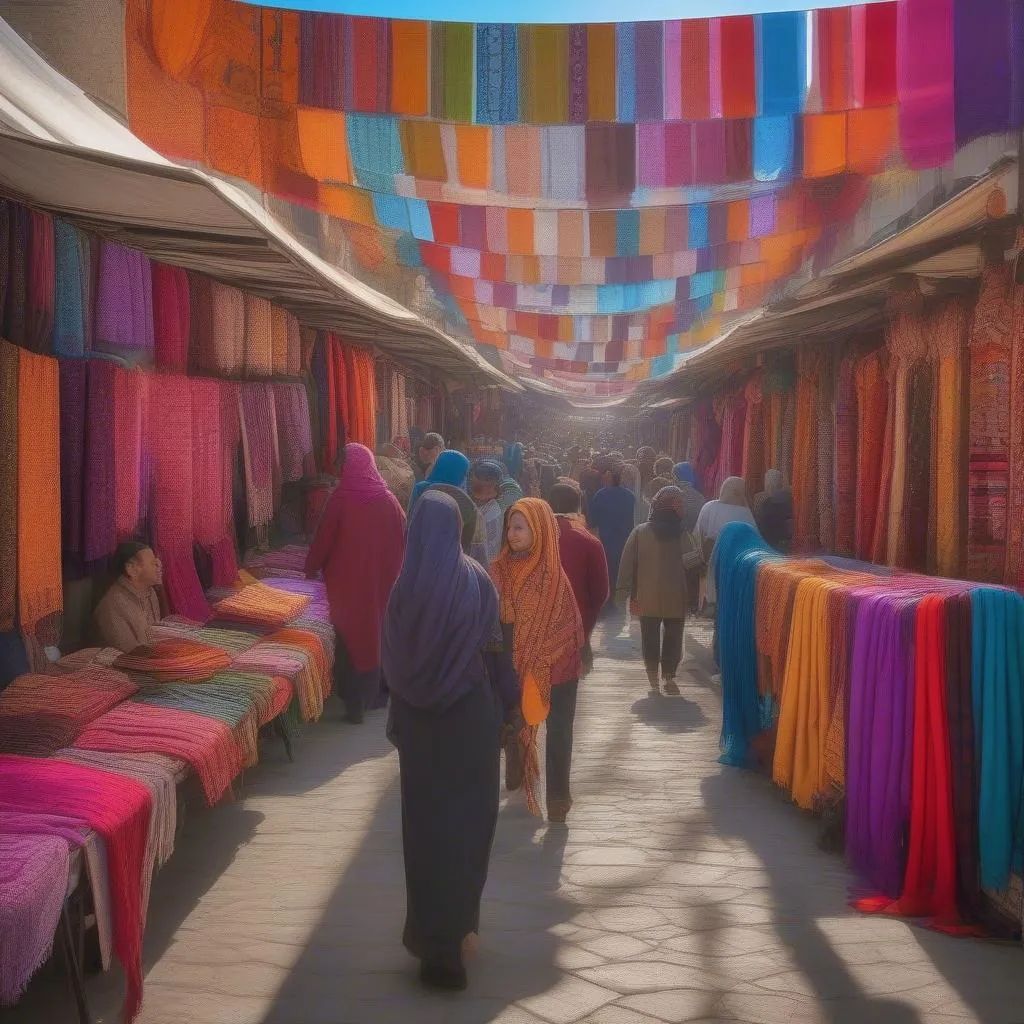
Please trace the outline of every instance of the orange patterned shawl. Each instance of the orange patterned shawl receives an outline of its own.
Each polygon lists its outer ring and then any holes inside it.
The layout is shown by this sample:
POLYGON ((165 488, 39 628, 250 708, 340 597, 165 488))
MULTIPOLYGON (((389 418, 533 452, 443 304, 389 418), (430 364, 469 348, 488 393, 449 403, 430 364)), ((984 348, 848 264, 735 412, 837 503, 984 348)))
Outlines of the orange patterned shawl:
MULTIPOLYGON (((538 498, 523 498, 507 510, 506 523, 513 512, 519 512, 525 517, 533 536, 533 546, 525 557, 515 557, 505 538, 500 552, 490 568, 499 595, 501 621, 513 625, 513 662, 524 688, 528 678, 535 680, 545 717, 550 706, 551 678, 553 669, 579 652, 584 642, 581 617, 567 576, 561 566, 556 519, 549 505, 538 498)), ((535 790, 539 769, 536 748, 536 726, 527 725, 520 738, 524 750, 525 786, 528 806, 533 813, 540 813, 535 790)))

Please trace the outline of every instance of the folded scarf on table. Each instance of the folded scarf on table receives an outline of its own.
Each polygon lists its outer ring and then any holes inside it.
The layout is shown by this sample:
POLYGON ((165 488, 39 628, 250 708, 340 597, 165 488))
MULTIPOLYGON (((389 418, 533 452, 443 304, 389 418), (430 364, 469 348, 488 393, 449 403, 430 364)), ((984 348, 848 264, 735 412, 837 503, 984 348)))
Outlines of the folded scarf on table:
POLYGON ((60 748, 71 744, 89 723, 136 692, 137 688, 125 675, 99 666, 93 666, 74 673, 62 675, 23 675, 14 680, 0 695, 0 753, 48 756, 60 748))
POLYGON ((326 588, 322 581, 317 580, 297 579, 263 576, 261 582, 266 586, 292 594, 307 595, 310 599, 310 603, 301 613, 301 617, 318 619, 325 622, 329 621, 330 611, 326 588))
POLYGON ((69 868, 69 846, 64 838, 51 835, 12 835, 3 833, 3 816, 0 814, 0 1005, 9 1006, 17 1002, 35 971, 49 958, 66 893, 69 868))
POLYGON ((216 604, 214 610, 218 619, 253 624, 264 627, 278 627, 298 617, 310 603, 310 597, 303 594, 290 593, 255 582, 216 604))
MULTIPOLYGON (((118 754, 109 752, 77 750, 69 748, 56 752, 56 758, 124 776, 135 780, 149 789, 152 803, 142 877, 142 891, 141 902, 144 918, 148 911, 150 890, 155 868, 166 863, 173 852, 177 823, 177 784, 187 773, 187 765, 181 760, 151 753, 118 754)), ((87 839, 84 850, 92 890, 97 936, 104 970, 108 970, 111 964, 112 940, 111 916, 105 845, 92 833, 87 839)))
POLYGON ((259 634, 245 630, 208 626, 196 628, 194 624, 164 619, 149 630, 153 640, 184 638, 218 649, 232 656, 240 654, 252 647, 259 640, 259 634))
POLYGON ((162 682, 190 681, 195 682, 207 679, 230 664, 231 660, 225 652, 187 638, 161 640, 135 648, 132 652, 120 656, 113 665, 119 671, 140 673, 162 682))
POLYGON ((241 670, 280 676, 289 680, 294 688, 302 718, 306 722, 318 719, 323 711, 324 702, 331 690, 331 673, 323 645, 314 634, 291 629, 282 637, 276 634, 262 640, 251 649, 235 659, 233 668, 241 670))
POLYGON ((132 700, 119 706, 98 719, 83 731, 74 745, 76 749, 109 751, 119 753, 158 753, 186 761, 198 775, 207 803, 213 805, 222 797, 242 768, 241 751, 232 731, 224 722, 190 712, 151 705, 132 700))
POLYGON ((246 569, 255 574, 257 570, 272 574, 278 571, 291 571, 300 574, 301 578, 305 578, 305 563, 308 552, 308 547, 300 545, 288 545, 277 549, 254 554, 246 563, 246 569))
MULTIPOLYGON (((106 843, 113 910, 114 946, 126 974, 127 984, 123 1015, 128 1024, 135 1018, 141 1006, 143 985, 141 956, 143 911, 141 903, 144 861, 151 808, 150 792, 137 782, 108 772, 60 761, 4 756, 0 758, 0 812, 33 812, 44 806, 49 815, 71 820, 71 828, 83 825, 100 834, 106 843)), ((68 824, 54 823, 59 834, 67 834, 68 824)))

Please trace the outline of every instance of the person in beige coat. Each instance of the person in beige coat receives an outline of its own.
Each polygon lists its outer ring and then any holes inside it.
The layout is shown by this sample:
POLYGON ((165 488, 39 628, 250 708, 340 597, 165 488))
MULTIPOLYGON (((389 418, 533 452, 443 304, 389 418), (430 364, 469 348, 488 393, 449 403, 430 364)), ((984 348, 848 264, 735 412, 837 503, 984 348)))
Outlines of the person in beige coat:
POLYGON ((661 489, 653 499, 649 520, 634 529, 627 542, 621 559, 615 597, 621 605, 629 599, 631 612, 640 619, 642 652, 651 689, 659 693, 659 668, 665 694, 679 694, 676 675, 682 655, 684 624, 689 605, 687 571, 701 564, 701 555, 690 534, 682 528, 685 505, 684 495, 678 487, 670 486, 661 489))

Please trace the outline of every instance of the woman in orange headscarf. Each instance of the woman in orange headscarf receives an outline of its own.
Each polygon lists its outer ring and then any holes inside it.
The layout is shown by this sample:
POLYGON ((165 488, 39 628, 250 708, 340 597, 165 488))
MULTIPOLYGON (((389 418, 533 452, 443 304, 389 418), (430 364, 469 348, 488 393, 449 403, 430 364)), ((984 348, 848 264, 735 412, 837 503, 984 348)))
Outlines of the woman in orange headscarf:
POLYGON ((511 648, 514 666, 521 680, 524 726, 517 741, 507 745, 507 788, 515 789, 524 784, 529 808, 535 815, 540 813, 536 784, 540 772, 535 740, 540 722, 548 721, 546 763, 548 820, 564 823, 572 803, 569 788, 574 722, 584 634, 580 615, 569 580, 561 566, 556 520, 549 504, 537 498, 523 498, 507 511, 502 549, 490 569, 500 597, 500 614, 507 648, 511 648))

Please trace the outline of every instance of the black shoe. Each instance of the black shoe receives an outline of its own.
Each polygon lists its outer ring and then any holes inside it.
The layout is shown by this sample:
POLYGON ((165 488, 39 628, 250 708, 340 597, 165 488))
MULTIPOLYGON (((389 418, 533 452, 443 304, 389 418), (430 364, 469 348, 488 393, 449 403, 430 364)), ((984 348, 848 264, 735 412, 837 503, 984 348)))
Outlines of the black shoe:
POLYGON ((423 960, 420 970, 420 981, 424 988, 446 991, 464 991, 468 985, 467 973, 463 965, 456 968, 423 960))

